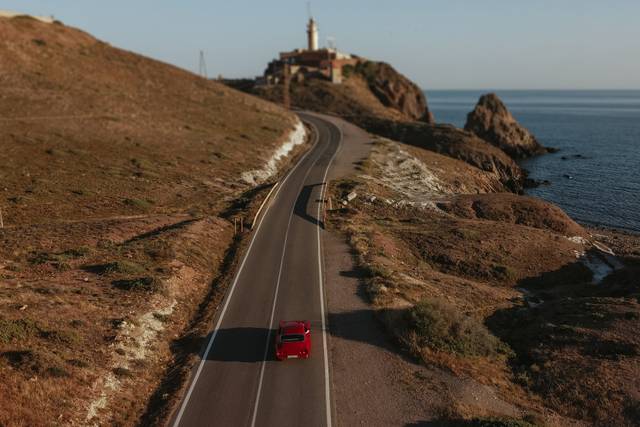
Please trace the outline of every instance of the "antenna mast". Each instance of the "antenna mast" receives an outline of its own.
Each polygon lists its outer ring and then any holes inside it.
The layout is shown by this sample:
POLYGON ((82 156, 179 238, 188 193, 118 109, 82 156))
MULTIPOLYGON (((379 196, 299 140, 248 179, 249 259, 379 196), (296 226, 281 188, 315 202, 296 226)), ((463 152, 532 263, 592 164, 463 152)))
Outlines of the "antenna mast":
POLYGON ((199 75, 204 78, 208 78, 207 74, 207 70, 205 58, 204 51, 200 50, 199 67, 199 75))

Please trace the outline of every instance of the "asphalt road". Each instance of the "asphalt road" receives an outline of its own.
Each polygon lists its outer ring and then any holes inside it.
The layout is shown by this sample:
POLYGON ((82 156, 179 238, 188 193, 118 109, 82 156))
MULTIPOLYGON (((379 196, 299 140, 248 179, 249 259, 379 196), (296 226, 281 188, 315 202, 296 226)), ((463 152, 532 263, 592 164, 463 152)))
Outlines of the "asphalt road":
POLYGON ((259 222, 238 272, 214 320, 214 326, 201 362, 193 373, 189 389, 172 420, 173 426, 332 426, 330 363, 328 356, 321 242, 322 226, 322 194, 330 167, 342 144, 343 134, 333 120, 314 115, 300 113, 301 118, 317 128, 317 137, 312 148, 280 183, 259 222), (274 332, 279 320, 311 320, 312 344, 311 357, 306 360, 275 361, 273 345, 274 332))

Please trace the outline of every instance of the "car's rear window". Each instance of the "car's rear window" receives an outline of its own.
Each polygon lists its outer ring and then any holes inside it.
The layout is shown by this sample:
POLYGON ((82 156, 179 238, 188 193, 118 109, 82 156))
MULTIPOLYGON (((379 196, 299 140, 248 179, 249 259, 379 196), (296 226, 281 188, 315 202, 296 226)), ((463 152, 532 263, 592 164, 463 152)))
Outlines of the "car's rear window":
POLYGON ((288 334, 282 336, 282 341, 285 342, 299 342, 304 340, 304 336, 301 334, 288 334))

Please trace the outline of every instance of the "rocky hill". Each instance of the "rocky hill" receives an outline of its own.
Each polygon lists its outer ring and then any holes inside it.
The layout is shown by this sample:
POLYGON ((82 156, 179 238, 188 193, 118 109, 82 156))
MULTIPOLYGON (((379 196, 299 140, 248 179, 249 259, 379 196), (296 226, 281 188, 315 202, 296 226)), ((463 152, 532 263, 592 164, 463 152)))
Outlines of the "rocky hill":
MULTIPOLYGON (((291 101, 293 106, 302 109, 333 114, 346 117, 360 117, 371 116, 388 118, 395 120, 433 122, 433 117, 429 110, 424 93, 418 86, 388 64, 382 62, 364 61, 354 66, 345 66, 343 71, 345 78, 343 84, 333 84, 326 80, 317 78, 308 78, 301 82, 291 81, 291 101)), ((231 86, 280 104, 283 98, 282 85, 257 86, 252 80, 230 80, 225 82, 231 86)))
POLYGON ((371 132, 394 140, 446 155, 455 159, 461 160, 483 171, 488 172, 497 177, 507 190, 518 193, 522 191, 526 173, 507 154, 471 133, 458 129, 451 125, 428 124, 419 122, 404 122, 370 117, 354 119, 358 124, 371 132))
MULTIPOLYGON (((0 231, 0 425, 136 425, 174 354, 169 344, 189 326, 197 334, 197 324, 191 322, 205 298, 215 305, 224 290, 222 281, 226 255, 234 251, 234 224, 223 217, 233 210, 248 218, 252 197, 262 194, 260 190, 244 194, 250 187, 242 173, 263 168, 273 153, 290 137, 298 119, 277 106, 176 68, 111 46, 79 30, 58 23, 48 24, 26 17, 0 19, 0 205, 4 226, 0 231)), ((181 347, 197 354, 198 338, 181 347)))
MULTIPOLYGON (((463 160, 481 170, 494 173, 509 191, 520 193, 528 182, 526 171, 522 170, 514 160, 534 154, 546 152, 529 132, 517 123, 500 100, 493 96, 485 96, 469 117, 472 124, 483 112, 488 123, 486 132, 479 132, 480 126, 467 126, 475 131, 462 130, 449 125, 436 125, 422 90, 388 64, 382 62, 366 61, 353 66, 345 66, 343 72, 345 79, 342 84, 333 84, 326 80, 315 78, 309 78, 301 82, 291 82, 290 93, 292 105, 301 109, 338 115, 375 134, 444 154, 453 158, 463 160)), ((283 85, 256 86, 251 80, 227 81, 228 84, 276 103, 283 102, 283 85)))
POLYGON ((539 143, 533 134, 517 122, 504 104, 496 94, 491 93, 481 96, 473 111, 468 114, 465 129, 470 132, 498 147, 514 158, 519 159, 545 153, 549 151, 539 143))
POLYGON ((383 105, 399 111, 410 119, 428 123, 434 123, 434 118, 431 112, 429 111, 424 93, 416 84, 400 73, 387 63, 383 62, 377 62, 368 61, 358 63, 354 68, 346 67, 345 72, 348 76, 354 74, 363 76, 369 88, 374 95, 383 105))

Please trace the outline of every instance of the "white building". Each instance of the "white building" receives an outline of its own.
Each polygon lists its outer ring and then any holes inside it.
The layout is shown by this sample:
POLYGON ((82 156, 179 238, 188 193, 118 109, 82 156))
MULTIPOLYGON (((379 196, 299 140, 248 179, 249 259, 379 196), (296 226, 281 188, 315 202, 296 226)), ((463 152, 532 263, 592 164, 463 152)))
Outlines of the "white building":
POLYGON ((313 18, 310 18, 307 28, 308 42, 308 50, 313 51, 318 50, 318 29, 317 24, 313 18))

